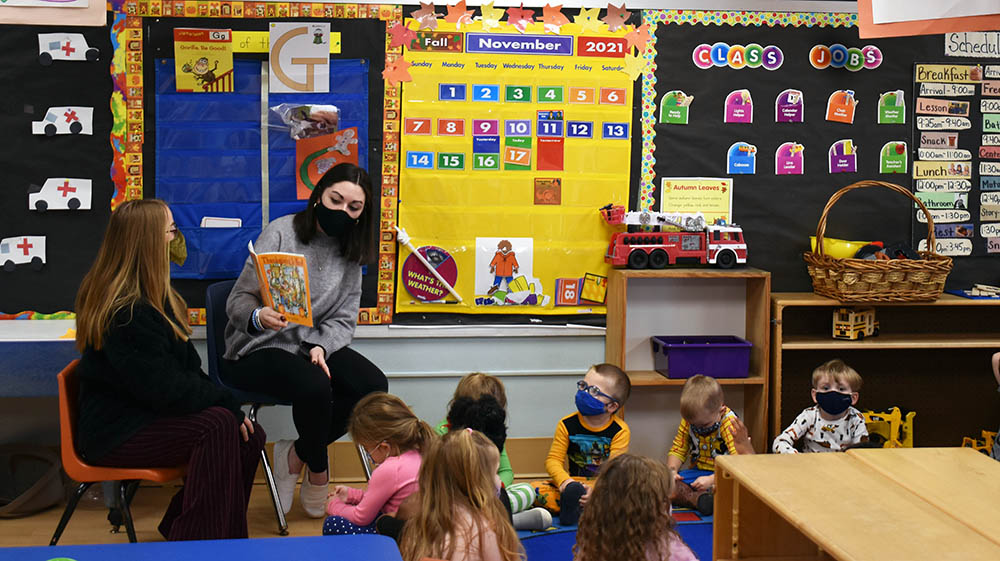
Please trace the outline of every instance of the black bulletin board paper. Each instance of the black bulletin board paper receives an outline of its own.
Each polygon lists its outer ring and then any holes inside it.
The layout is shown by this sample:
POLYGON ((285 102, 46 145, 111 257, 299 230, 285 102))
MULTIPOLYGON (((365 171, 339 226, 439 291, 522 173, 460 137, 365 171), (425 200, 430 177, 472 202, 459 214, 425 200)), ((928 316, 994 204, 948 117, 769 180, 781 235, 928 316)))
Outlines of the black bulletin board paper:
POLYGON ((2 133, 0 203, 0 238, 27 235, 46 236, 46 263, 39 272, 26 265, 20 265, 12 272, 0 272, 0 313, 15 313, 28 310, 46 313, 72 309, 79 284, 96 254, 109 216, 113 186, 110 176, 112 153, 109 137, 112 123, 110 104, 112 85, 109 69, 112 52, 108 28, 0 25, 0 129, 2 133), (93 195, 91 210, 51 210, 43 213, 28 210, 29 185, 40 185, 49 177, 88 178, 92 180, 93 195), (101 51, 100 61, 55 61, 48 67, 38 63, 38 33, 66 32, 83 33, 88 45, 101 51), (32 135, 31 121, 42 119, 50 106, 71 106, 94 107, 93 135, 32 135))
MULTIPOLYGON (((694 96, 688 125, 655 124, 655 163, 657 208, 662 177, 733 177, 733 221, 743 227, 749 247, 749 265, 771 271, 774 291, 811 291, 811 283, 801 256, 815 230, 824 205, 837 189, 864 179, 879 179, 912 188, 911 172, 917 149, 912 139, 913 61, 946 59, 951 64, 962 60, 943 56, 944 36, 860 40, 856 28, 800 27, 744 27, 661 24, 657 27, 656 102, 668 91, 679 90, 694 96), (718 67, 701 70, 691 62, 694 47, 721 41, 731 45, 777 45, 785 55, 783 65, 776 70, 718 67), (815 45, 878 46, 884 57, 880 67, 851 72, 843 68, 814 69, 809 62, 809 50, 815 45), (877 106, 880 93, 901 89, 906 93, 907 123, 897 125, 877 125, 877 106), (802 90, 805 103, 804 123, 775 123, 774 106, 776 95, 788 88, 802 90), (723 123, 724 101, 730 91, 749 88, 754 104, 753 124, 723 123), (805 145, 804 175, 774 175, 774 152, 786 140, 805 145), (745 141, 757 147, 756 175, 726 175, 726 152, 737 141, 745 141), (835 90, 853 90, 858 101, 853 125, 825 121, 827 99, 835 90), (858 173, 828 173, 828 151, 832 143, 850 138, 858 148, 858 173), (907 174, 879 174, 879 152, 888 141, 906 141, 910 154, 907 174)), ((912 202, 889 190, 870 188, 847 193, 830 211, 826 233, 831 237, 855 240, 911 241, 912 202)), ((1000 281, 1000 260, 988 257, 957 257, 948 285, 1000 281)))

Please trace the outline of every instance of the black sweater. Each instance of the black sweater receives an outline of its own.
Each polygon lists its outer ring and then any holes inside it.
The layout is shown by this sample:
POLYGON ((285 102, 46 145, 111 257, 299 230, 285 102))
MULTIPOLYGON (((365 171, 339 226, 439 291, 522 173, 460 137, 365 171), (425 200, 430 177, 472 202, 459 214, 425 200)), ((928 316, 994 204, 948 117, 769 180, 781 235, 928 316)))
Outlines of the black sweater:
POLYGON ((244 416, 239 403, 229 391, 214 384, 202 371, 200 358, 191 342, 178 339, 169 323, 155 308, 144 302, 137 302, 134 307, 121 310, 114 317, 105 335, 102 349, 85 348, 78 369, 80 382, 76 442, 77 449, 86 460, 93 462, 116 448, 149 423, 158 418, 191 414, 216 405, 225 407, 235 414, 234 422, 242 422, 244 416))

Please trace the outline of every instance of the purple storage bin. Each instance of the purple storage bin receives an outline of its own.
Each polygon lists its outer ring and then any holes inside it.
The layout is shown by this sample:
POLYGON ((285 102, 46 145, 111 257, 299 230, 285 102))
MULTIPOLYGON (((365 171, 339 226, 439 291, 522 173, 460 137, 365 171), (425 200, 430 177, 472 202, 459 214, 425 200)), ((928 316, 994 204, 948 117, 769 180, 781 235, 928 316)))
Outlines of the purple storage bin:
POLYGON ((748 378, 750 348, 753 344, 742 338, 734 336, 652 336, 651 341, 654 357, 654 367, 656 371, 669 378, 688 378, 698 374, 716 378, 748 378))

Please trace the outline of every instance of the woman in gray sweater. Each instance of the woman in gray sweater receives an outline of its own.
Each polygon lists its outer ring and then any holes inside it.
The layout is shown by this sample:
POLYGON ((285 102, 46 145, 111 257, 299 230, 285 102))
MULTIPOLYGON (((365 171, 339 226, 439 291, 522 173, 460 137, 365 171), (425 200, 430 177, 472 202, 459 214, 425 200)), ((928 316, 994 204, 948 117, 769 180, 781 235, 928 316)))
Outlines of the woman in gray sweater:
POLYGON ((354 164, 342 163, 329 170, 319 181, 303 211, 271 221, 254 244, 257 252, 282 252, 304 254, 308 265, 314 327, 288 323, 283 314, 263 305, 253 262, 248 258, 227 303, 226 352, 221 375, 227 384, 244 390, 261 392, 292 402, 293 419, 299 440, 281 440, 274 447, 275 478, 280 501, 286 514, 291 507, 296 481, 304 466, 309 467, 300 494, 303 509, 310 517, 324 517, 328 486, 327 445, 346 433, 347 422, 354 405, 367 393, 389 389, 384 373, 366 358, 348 347, 355 330, 361 295, 361 265, 375 262, 377 211, 368 174, 354 164))

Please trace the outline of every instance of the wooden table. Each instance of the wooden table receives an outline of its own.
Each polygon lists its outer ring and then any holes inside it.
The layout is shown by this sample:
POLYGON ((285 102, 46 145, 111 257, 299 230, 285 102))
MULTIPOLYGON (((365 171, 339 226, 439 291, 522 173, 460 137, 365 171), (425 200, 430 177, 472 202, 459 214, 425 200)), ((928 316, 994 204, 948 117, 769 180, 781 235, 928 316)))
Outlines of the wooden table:
MULTIPOLYGON (((981 532, 948 512, 958 510, 955 502, 942 493, 936 493, 944 507, 917 493, 873 468, 869 462, 887 462, 881 458, 866 461, 856 454, 827 453, 823 454, 724 456, 717 457, 717 484, 714 531, 714 558, 795 561, 834 559, 840 561, 1000 560, 1000 543, 985 536, 1000 521, 994 516, 981 532)), ((963 474, 962 485, 973 487, 1000 479, 1000 462, 976 472, 963 474)), ((962 450, 942 451, 941 458, 955 457, 972 462, 962 450)), ((914 488, 923 488, 915 476, 909 480, 914 488)), ((918 459, 894 462, 905 465, 920 463, 918 459)), ((981 501, 995 500, 996 496, 984 493, 981 501)), ((905 457, 907 451, 920 449, 905 449, 893 457, 905 457)))

